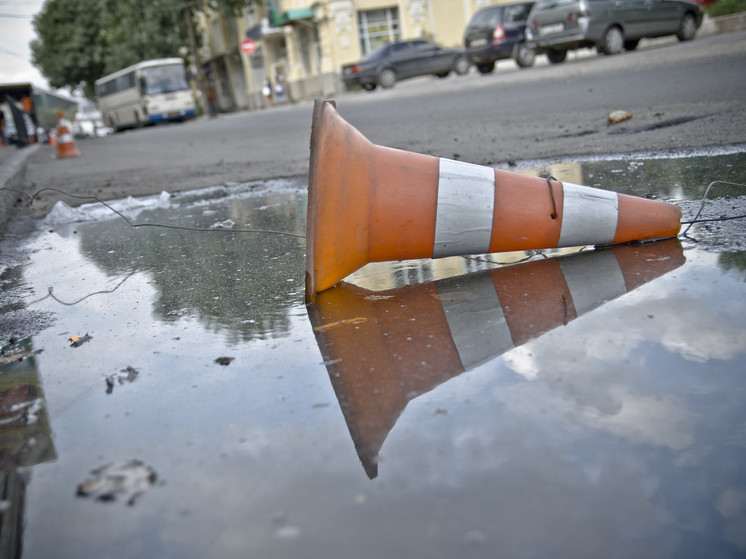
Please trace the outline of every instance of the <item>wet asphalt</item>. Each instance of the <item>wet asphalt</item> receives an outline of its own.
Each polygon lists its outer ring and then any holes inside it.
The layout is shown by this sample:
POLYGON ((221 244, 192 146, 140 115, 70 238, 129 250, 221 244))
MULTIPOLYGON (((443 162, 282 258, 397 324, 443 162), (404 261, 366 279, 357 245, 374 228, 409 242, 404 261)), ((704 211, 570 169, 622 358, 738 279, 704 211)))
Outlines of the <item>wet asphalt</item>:
MULTIPOLYGON (((305 232, 308 105, 302 105, 145 130, 79 143, 82 158, 57 162, 47 145, 29 150, 26 187, 62 186, 81 195, 105 196, 121 216, 101 204, 44 197, 32 209, 17 209, 0 245, 2 294, 0 298, 0 452, 4 553, 29 558, 61 557, 497 557, 737 557, 743 554, 746 369, 746 238, 743 220, 700 223, 679 240, 602 250, 563 250, 368 265, 310 306, 304 305, 304 239, 239 232, 237 228, 305 232), (273 125, 279 130, 273 140, 239 141, 273 125), (122 217, 154 227, 132 228, 122 217)), ((664 111, 650 98, 634 98, 633 119, 616 128, 605 123, 608 102, 582 110, 583 100, 552 124, 544 108, 540 124, 552 141, 536 141, 535 131, 502 141, 506 157, 484 147, 478 109, 456 130, 450 118, 391 128, 383 114, 399 119, 422 104, 418 97, 433 84, 422 79, 378 96, 344 94, 337 105, 364 132, 380 143, 445 155, 675 203, 691 219, 710 181, 746 182, 743 135, 724 121, 741 122, 743 99, 724 92, 702 100, 703 85, 674 96, 664 111)), ((743 55, 731 43, 705 42, 662 48, 665 64, 645 50, 609 63, 651 65, 644 75, 691 69, 724 72, 743 55)), ((462 84, 473 84, 470 108, 499 91, 520 92, 552 66, 535 74, 506 71, 521 84, 501 85, 498 74, 445 80, 432 105, 440 111, 463 102, 462 84)), ((713 191, 704 216, 746 214, 743 188, 721 184, 713 191)), ((584 82, 606 59, 572 61, 565 69, 567 95, 584 82)), ((498 120, 517 131, 519 118, 513 111, 498 120)), ((603 70, 613 88, 629 79, 603 70)), ((739 89, 740 73, 723 81, 739 89)))

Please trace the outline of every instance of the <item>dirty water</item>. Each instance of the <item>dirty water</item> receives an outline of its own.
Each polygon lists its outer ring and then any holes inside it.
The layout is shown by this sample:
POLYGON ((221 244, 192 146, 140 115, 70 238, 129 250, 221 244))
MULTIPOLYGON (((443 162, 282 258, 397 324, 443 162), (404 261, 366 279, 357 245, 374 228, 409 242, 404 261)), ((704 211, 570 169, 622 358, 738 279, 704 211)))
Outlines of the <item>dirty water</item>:
MULTIPOLYGON (((2 358, 0 372, 3 554, 24 557, 352 557, 738 557, 746 553, 746 237, 744 221, 694 225, 687 239, 594 251, 567 250, 368 265, 307 308, 303 302, 304 240, 291 236, 228 232, 241 227, 304 233, 306 196, 303 181, 275 181, 114 202, 114 207, 133 221, 207 228, 210 233, 153 227, 133 229, 102 206, 59 207, 29 235, 2 240, 2 358)), ((534 172, 580 183, 676 201, 690 215, 711 180, 746 181, 743 153, 723 156, 553 164, 534 172)), ((706 211, 745 213, 746 192, 724 186, 706 211)))

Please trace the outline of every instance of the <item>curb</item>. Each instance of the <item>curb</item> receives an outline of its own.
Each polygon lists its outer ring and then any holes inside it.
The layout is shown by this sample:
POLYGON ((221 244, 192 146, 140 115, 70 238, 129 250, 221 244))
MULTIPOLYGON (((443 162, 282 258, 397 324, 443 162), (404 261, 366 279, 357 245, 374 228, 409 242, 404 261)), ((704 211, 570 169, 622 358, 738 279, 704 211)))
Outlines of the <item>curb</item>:
MULTIPOLYGON (((39 143, 35 145, 20 149, 0 164, 0 188, 13 188, 23 190, 23 183, 29 158, 39 149, 39 143)), ((15 205, 18 197, 17 193, 6 190, 0 190, 0 239, 2 237, 15 205)))
POLYGON ((698 31, 698 36, 703 36, 714 35, 739 31, 746 29, 746 12, 740 12, 734 14, 712 18, 705 14, 703 22, 698 31))

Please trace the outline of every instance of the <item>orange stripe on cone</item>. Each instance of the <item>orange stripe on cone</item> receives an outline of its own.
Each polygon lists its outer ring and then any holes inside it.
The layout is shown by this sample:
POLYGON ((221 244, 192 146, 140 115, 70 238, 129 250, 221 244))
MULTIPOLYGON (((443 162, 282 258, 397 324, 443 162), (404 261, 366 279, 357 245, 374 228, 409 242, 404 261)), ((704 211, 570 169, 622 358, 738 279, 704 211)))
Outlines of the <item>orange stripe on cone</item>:
POLYGON ((410 400, 433 389, 440 384, 601 306, 618 297, 681 266, 685 260, 679 240, 671 240, 638 246, 630 245, 513 265, 467 275, 377 292, 344 283, 318 294, 315 302, 307 307, 316 338, 361 462, 370 477, 377 476, 377 456, 388 434, 410 400))
POLYGON ((314 109, 311 143, 307 232, 306 302, 369 262, 436 257, 595 244, 613 244, 675 236, 679 232, 681 211, 671 204, 555 181, 374 145, 338 114, 332 100, 317 100, 314 109))

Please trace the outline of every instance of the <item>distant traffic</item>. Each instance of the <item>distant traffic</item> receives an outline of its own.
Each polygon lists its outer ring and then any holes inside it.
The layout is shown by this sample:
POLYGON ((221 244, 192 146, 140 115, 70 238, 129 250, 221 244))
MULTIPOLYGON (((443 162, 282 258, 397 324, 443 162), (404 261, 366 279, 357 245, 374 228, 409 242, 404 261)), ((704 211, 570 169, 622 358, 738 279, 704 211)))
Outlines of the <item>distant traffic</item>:
POLYGON ((466 74, 472 64, 482 74, 493 73, 497 61, 512 58, 520 68, 532 67, 536 54, 544 54, 550 63, 555 64, 565 61, 568 51, 580 48, 595 48, 599 54, 611 55, 636 49, 641 39, 673 35, 682 41, 692 40, 702 23, 703 13, 698 4, 689 0, 647 0, 643 1, 599 0, 540 0, 508 3, 486 7, 476 12, 463 32, 463 49, 447 49, 423 40, 398 41, 380 46, 363 57, 359 62, 342 66, 342 79, 347 89, 359 87, 372 92, 376 87, 391 88, 398 81, 416 76, 429 75, 445 77, 453 71, 459 75, 466 74))

